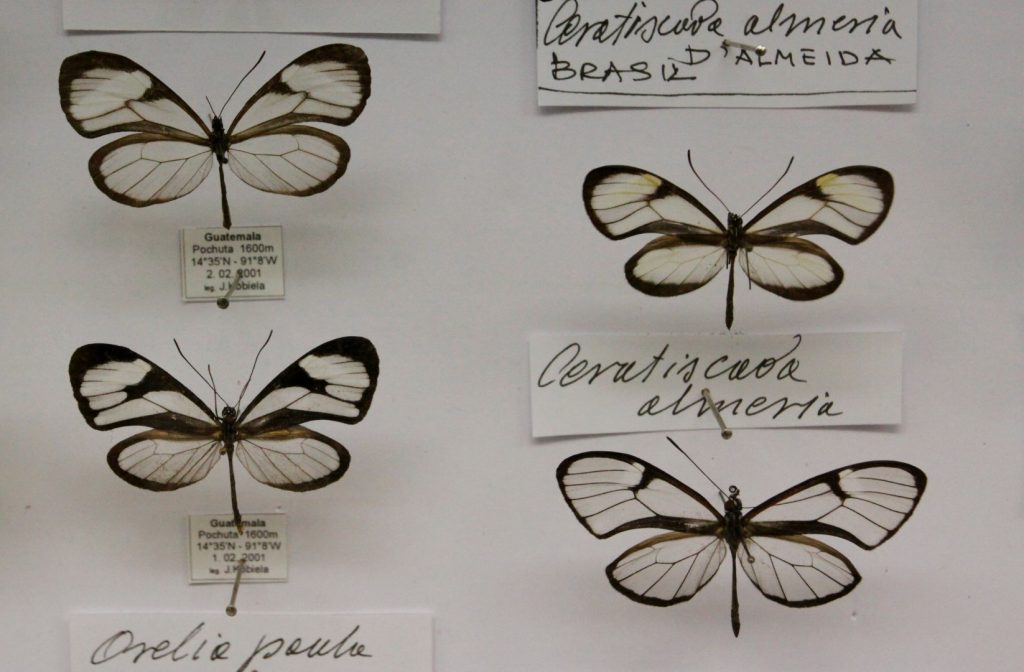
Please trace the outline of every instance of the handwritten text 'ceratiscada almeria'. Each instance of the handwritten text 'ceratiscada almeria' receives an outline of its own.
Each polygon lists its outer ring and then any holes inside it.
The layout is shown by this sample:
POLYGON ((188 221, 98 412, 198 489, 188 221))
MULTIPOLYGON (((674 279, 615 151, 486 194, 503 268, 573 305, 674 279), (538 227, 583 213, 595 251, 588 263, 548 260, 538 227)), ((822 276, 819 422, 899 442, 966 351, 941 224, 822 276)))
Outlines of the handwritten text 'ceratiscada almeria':
MULTIPOLYGON (((647 357, 627 360, 602 361, 589 359, 579 342, 570 342, 558 351, 544 366, 536 382, 538 388, 554 386, 565 388, 580 385, 630 385, 640 387, 658 380, 679 380, 681 393, 665 400, 658 394, 647 396, 635 411, 637 416, 678 415, 695 411, 699 418, 711 411, 700 391, 718 381, 740 381, 768 379, 805 385, 809 383, 799 372, 801 364, 798 354, 803 338, 795 334, 791 347, 784 352, 766 355, 760 358, 736 357, 726 354, 709 357, 684 354, 680 357, 671 352, 667 343, 647 357)), ((760 395, 750 398, 716 399, 715 404, 722 414, 743 415, 750 417, 766 414, 776 419, 786 415, 799 421, 807 415, 836 417, 844 413, 835 407, 828 391, 820 391, 795 399, 788 395, 771 397, 760 395)))

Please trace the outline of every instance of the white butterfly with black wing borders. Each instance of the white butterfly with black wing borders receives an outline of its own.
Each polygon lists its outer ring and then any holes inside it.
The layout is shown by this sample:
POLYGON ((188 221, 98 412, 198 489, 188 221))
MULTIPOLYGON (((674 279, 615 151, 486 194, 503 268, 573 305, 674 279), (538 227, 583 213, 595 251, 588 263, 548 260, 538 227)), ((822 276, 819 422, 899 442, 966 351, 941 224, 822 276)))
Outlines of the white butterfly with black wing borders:
POLYGON ((361 421, 368 411, 376 388, 380 362, 370 340, 351 336, 331 340, 309 351, 274 378, 243 410, 227 406, 217 416, 195 394, 150 360, 127 348, 109 344, 91 344, 77 348, 69 363, 70 380, 81 414, 93 429, 108 430, 124 426, 143 426, 152 428, 119 441, 108 453, 107 462, 116 475, 134 486, 153 491, 176 490, 205 478, 223 454, 227 457, 234 523, 241 529, 235 486, 234 465, 235 457, 258 482, 286 490, 305 491, 320 488, 341 479, 351 460, 345 447, 331 438, 302 426, 305 422, 322 419, 351 424, 361 421))
POLYGON ((744 513, 737 488, 731 486, 722 515, 694 490, 658 468, 638 458, 614 452, 587 452, 565 459, 556 470, 561 493, 581 524, 600 539, 635 528, 659 528, 666 531, 628 548, 605 569, 613 588, 637 602, 662 607, 690 600, 715 574, 729 552, 733 563, 731 617, 734 634, 738 636, 740 625, 736 583, 737 564, 766 598, 791 607, 809 607, 824 604, 849 593, 862 579, 853 564, 836 549, 808 535, 833 535, 870 551, 891 538, 913 513, 925 489, 927 478, 919 468, 897 461, 868 461, 830 471, 802 482, 744 513))
POLYGON ((729 269, 725 324, 730 329, 733 322, 734 269, 737 262, 753 284, 784 298, 803 302, 832 294, 843 280, 843 269, 823 248, 802 238, 807 235, 829 235, 855 246, 870 237, 881 225, 890 210, 894 194, 893 178, 885 169, 869 166, 848 166, 825 173, 784 194, 744 225, 741 216, 729 212, 726 226, 691 194, 649 171, 629 166, 611 165, 593 169, 585 178, 582 195, 588 216, 600 233, 613 240, 647 233, 660 235, 638 251, 625 265, 626 280, 637 290, 652 296, 673 296, 688 293, 705 285, 725 267, 729 269))
POLYGON ((304 197, 330 188, 345 172, 351 153, 343 138, 303 123, 318 122, 347 126, 360 115, 370 94, 370 68, 364 51, 348 44, 328 44, 309 51, 292 61, 249 98, 226 132, 219 115, 212 118, 211 128, 172 90, 151 73, 124 55, 95 51, 77 53, 62 61, 59 78, 60 103, 71 126, 80 134, 90 138, 114 132, 134 132, 99 148, 89 160, 89 171, 97 187, 114 201, 139 208, 180 198, 197 188, 210 172, 214 161, 218 163, 224 228, 231 226, 223 168, 225 164, 244 182, 265 192, 304 197))

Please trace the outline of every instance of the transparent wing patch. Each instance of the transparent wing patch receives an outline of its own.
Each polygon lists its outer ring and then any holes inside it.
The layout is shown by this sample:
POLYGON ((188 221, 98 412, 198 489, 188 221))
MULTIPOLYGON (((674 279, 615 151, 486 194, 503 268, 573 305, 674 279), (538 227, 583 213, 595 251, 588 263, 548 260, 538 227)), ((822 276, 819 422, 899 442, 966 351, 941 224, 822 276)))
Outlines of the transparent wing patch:
POLYGON ((150 430, 135 435, 118 443, 108 453, 107 461, 112 470, 120 477, 135 486, 154 491, 172 490, 192 484, 204 478, 218 461, 222 445, 220 440, 212 436, 200 437, 161 430, 150 430))
POLYGON ((298 196, 310 195, 327 189, 344 174, 350 157, 348 145, 339 137, 315 128, 300 126, 286 126, 270 134, 257 135, 247 140, 232 143, 227 153, 229 168, 243 181, 260 190, 274 193, 298 196))
POLYGON ((798 238, 768 239, 753 241, 749 249, 740 249, 737 256, 739 265, 755 284, 777 295, 793 300, 811 300, 825 296, 835 291, 843 280, 843 270, 825 250, 811 242, 798 238))
POLYGON ((212 168, 214 155, 210 147, 177 140, 170 140, 163 136, 151 134, 132 134, 101 147, 89 161, 89 171, 96 185, 113 200, 136 207, 141 207, 170 201, 190 193, 203 181, 212 168))
POLYGON ((341 478, 347 469, 350 461, 349 453, 341 444, 321 434, 303 427, 293 427, 253 436, 240 436, 236 446, 236 455, 243 466, 257 481, 274 487, 296 491, 304 491, 320 488, 341 478))
POLYGON ((646 245, 626 263, 625 271, 628 282, 635 288, 644 293, 657 296, 667 296, 683 294, 694 290, 709 282, 725 265, 727 257, 725 249, 719 244, 712 242, 693 242, 670 236, 665 236, 656 239, 646 245))
POLYGON ((727 552, 727 545, 722 537, 708 535, 671 532, 653 537, 627 550, 607 568, 606 573, 613 586, 636 601, 652 605, 665 606, 689 600, 715 575, 727 552))
POLYGON ((793 607, 806 607, 820 605, 843 596, 852 590, 859 582, 861 577, 853 565, 840 553, 828 545, 811 538, 798 535, 782 537, 746 537, 737 549, 737 562, 756 587, 769 599, 793 607))

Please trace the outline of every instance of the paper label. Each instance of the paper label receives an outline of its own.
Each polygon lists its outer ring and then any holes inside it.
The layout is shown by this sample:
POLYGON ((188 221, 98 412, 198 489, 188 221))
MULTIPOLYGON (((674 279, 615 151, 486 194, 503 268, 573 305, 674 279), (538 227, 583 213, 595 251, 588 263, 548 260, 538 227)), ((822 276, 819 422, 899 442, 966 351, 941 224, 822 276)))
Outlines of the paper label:
POLYGON ((538 103, 542 106, 697 107, 804 107, 850 105, 894 105, 914 103, 917 89, 917 0, 789 0, 785 2, 758 0, 642 0, 537 0, 538 103), (723 45, 725 39, 751 48, 723 45))
POLYGON ((230 294, 230 301, 253 299, 284 299, 283 256, 283 232, 280 226, 268 227, 236 227, 230 230, 219 228, 202 228, 182 229, 180 233, 183 301, 215 301, 230 294))
POLYGON ((430 672, 432 668, 432 617, 425 613, 353 613, 295 614, 249 613, 242 611, 234 618, 218 613, 76 613, 70 616, 71 672, 102 670, 109 672, 172 670, 204 672, 309 672, 349 670, 356 672, 430 672))
POLYGON ((831 334, 723 336, 662 334, 656 335, 539 334, 530 338, 532 434, 536 437, 692 429, 717 429, 716 421, 701 391, 707 389, 729 428, 899 424, 901 419, 902 335, 895 333, 831 334))
POLYGON ((248 514, 242 516, 243 531, 240 535, 234 525, 233 516, 228 514, 189 515, 188 524, 189 583, 229 583, 234 581, 239 563, 244 560, 240 582, 282 582, 288 579, 288 556, 286 526, 287 518, 286 514, 248 514))
POLYGON ((186 2, 170 0, 63 0, 63 26, 65 30, 188 31, 214 31, 299 32, 340 34, 385 33, 438 34, 441 27, 441 0, 264 0, 190 0, 186 2))

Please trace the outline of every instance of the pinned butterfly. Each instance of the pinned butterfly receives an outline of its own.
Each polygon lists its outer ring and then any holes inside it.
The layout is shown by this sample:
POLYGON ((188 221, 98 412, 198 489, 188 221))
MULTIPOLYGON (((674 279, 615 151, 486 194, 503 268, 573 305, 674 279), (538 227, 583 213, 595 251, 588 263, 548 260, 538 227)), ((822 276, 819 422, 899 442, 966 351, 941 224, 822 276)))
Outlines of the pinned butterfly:
POLYGON ((89 171, 97 187, 114 201, 140 208, 173 200, 192 192, 207 177, 215 160, 219 171, 224 228, 232 226, 224 174, 225 163, 240 180, 261 191, 303 197, 326 190, 344 174, 351 154, 343 138, 302 122, 321 122, 345 126, 357 120, 370 94, 370 68, 363 50, 347 44, 331 44, 313 49, 295 59, 262 86, 245 104, 226 132, 220 114, 212 115, 210 128, 176 93, 139 64, 119 54, 91 51, 78 53, 63 60, 58 81, 61 105, 69 122, 78 133, 89 138, 116 132, 134 132, 99 148, 89 160, 89 171))
MULTIPOLYGON (((232 509, 236 526, 242 530, 235 488, 234 463, 236 458, 258 482, 294 492, 321 488, 341 478, 350 464, 349 452, 339 443, 300 424, 321 418, 354 425, 366 415, 375 391, 380 362, 372 342, 360 337, 344 337, 326 342, 308 352, 274 378, 243 411, 240 407, 244 386, 237 403, 212 412, 195 394, 151 361, 127 348, 108 344, 92 344, 79 347, 71 357, 69 368, 71 384, 82 415, 90 426, 101 431, 132 425, 152 428, 119 441, 108 453, 107 462, 116 475, 135 486, 152 491, 176 490, 205 478, 223 454, 227 457, 232 509)), ((209 383, 218 399, 211 375, 209 383)))
POLYGON ((725 320, 728 329, 733 325, 734 270, 737 262, 752 283, 779 296, 798 301, 818 299, 834 292, 843 280, 843 269, 824 249, 802 237, 809 235, 828 235, 855 246, 870 237, 887 217, 894 195, 893 179, 885 169, 868 166, 848 166, 825 173, 784 194, 744 225, 743 216, 729 212, 726 226, 691 194, 651 172, 628 166, 605 166, 592 170, 584 180, 583 195, 586 211, 596 228, 614 241, 638 234, 661 234, 638 251, 625 265, 626 280, 636 289, 652 296, 674 296, 700 289, 725 267, 729 270, 725 320))
POLYGON ((718 512, 697 492, 656 467, 636 457, 612 452, 587 452, 565 459, 556 470, 563 496, 579 521, 596 537, 605 538, 622 531, 640 528, 659 528, 665 531, 629 548, 608 566, 605 573, 614 588, 634 601, 649 605, 666 606, 688 601, 716 574, 728 551, 732 560, 731 628, 738 637, 740 626, 736 574, 737 564, 766 598, 790 607, 810 607, 827 603, 851 592, 862 577, 843 553, 807 534, 834 536, 870 550, 891 538, 913 513, 926 487, 926 475, 915 466, 895 461, 869 461, 830 471, 800 483, 744 513, 739 490, 733 485, 723 497, 724 514, 718 512))

